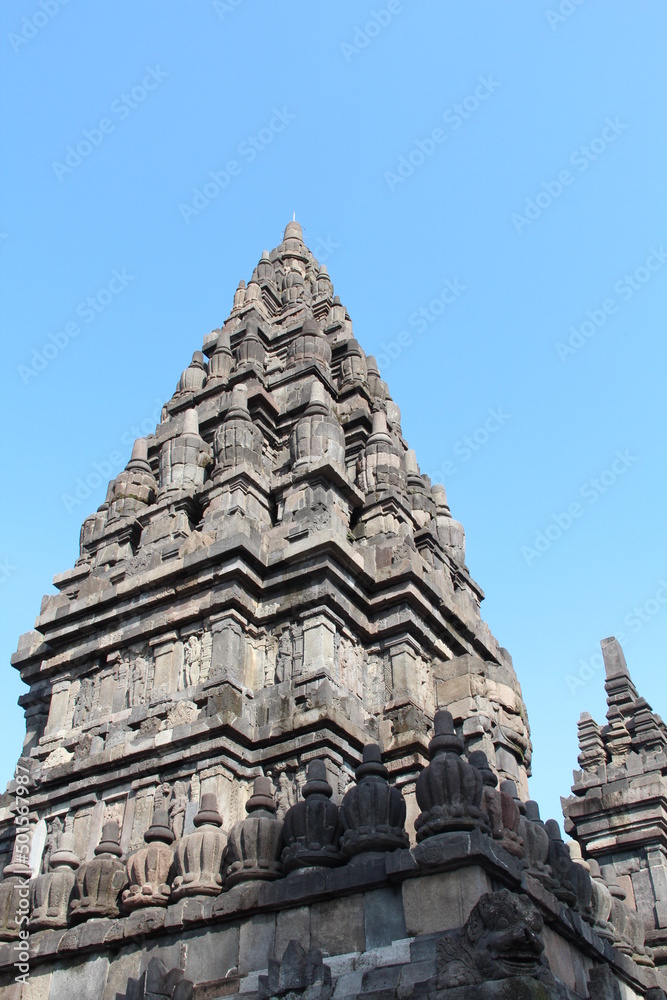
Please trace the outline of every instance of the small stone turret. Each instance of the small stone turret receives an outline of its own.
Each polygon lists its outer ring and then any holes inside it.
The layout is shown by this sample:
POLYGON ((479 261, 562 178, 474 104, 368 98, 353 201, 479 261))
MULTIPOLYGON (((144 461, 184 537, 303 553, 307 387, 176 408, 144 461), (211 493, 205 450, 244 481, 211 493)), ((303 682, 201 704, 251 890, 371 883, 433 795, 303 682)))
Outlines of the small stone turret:
POLYGON ((80 865, 80 860, 74 849, 74 835, 66 831, 61 836, 56 850, 52 852, 49 862, 49 871, 39 875, 30 882, 30 930, 65 927, 67 925, 69 904, 76 881, 76 871, 80 865))
POLYGON ((332 789, 326 777, 326 767, 324 761, 316 759, 309 763, 306 782, 302 790, 303 799, 288 810, 284 818, 283 835, 285 846, 282 853, 282 865, 286 872, 299 868, 314 866, 331 867, 342 863, 343 859, 339 849, 339 842, 342 831, 340 824, 338 807, 331 801, 332 789))
POLYGON ((331 408, 331 400, 320 381, 314 381, 311 386, 309 401, 303 417, 297 423, 292 434, 290 444, 292 467, 294 471, 327 461, 339 467, 344 473, 345 459, 345 436, 342 428, 331 408))
POLYGON ((127 883, 127 873, 125 865, 120 860, 122 853, 119 842, 119 824, 115 821, 110 821, 104 825, 99 845, 95 849, 95 858, 81 865, 77 872, 74 891, 71 899, 69 918, 71 923, 77 923, 92 917, 119 917, 119 898, 127 883))
POLYGON ((123 472, 119 473, 114 482, 109 507, 109 521, 115 518, 137 516, 155 501, 157 490, 157 484, 148 459, 148 445, 145 438, 138 438, 134 444, 131 458, 123 472))
POLYGON ((414 823, 418 841, 435 834, 486 827, 482 812, 483 784, 481 772, 464 758, 464 741, 455 734, 451 713, 440 709, 436 714, 434 722, 434 735, 429 744, 430 764, 422 771, 417 780, 416 790, 417 800, 422 811, 414 823))
POLYGON ((204 354, 200 351, 194 351, 191 363, 183 372, 180 378, 177 389, 178 392, 196 392, 203 388, 206 378, 206 368, 204 360, 204 354))
POLYGON ((197 409, 187 409, 183 414, 181 432, 165 441, 160 449, 160 494, 170 491, 198 490, 203 486, 206 469, 212 461, 210 450, 199 434, 197 409))
POLYGON ((256 269, 257 277, 260 282, 268 282, 275 285, 275 271, 268 251, 264 249, 256 269))
POLYGON ((367 385, 367 375, 365 355, 356 339, 350 337, 345 346, 345 354, 341 361, 341 391, 344 392, 357 386, 367 385))
POLYGON ((167 906, 171 892, 168 882, 173 860, 171 845, 175 839, 169 826, 167 809, 159 808, 155 811, 151 825, 143 836, 147 846, 139 849, 128 859, 127 867, 130 886, 123 892, 122 900, 125 911, 147 906, 167 906))
POLYGON ((442 546, 449 555, 456 566, 464 567, 465 563, 465 533, 462 525, 457 521, 453 519, 447 501, 445 487, 435 482, 431 489, 436 508, 435 518, 437 534, 442 546))
POLYGON ((18 860, 16 848, 13 859, 3 870, 3 878, 0 884, 0 941, 11 941, 19 938, 21 927, 25 927, 25 920, 23 916, 27 917, 29 912, 29 891, 28 880, 31 875, 31 870, 23 861, 18 860))
POLYGON ((217 895, 222 889, 221 865, 227 839, 222 829, 222 818, 219 812, 215 795, 211 793, 203 793, 199 810, 194 819, 195 831, 182 837, 174 846, 174 878, 172 884, 172 899, 177 900, 185 896, 202 895, 217 895))
POLYGON ((340 818, 344 833, 341 842, 341 851, 347 859, 361 853, 391 851, 408 846, 408 837, 405 831, 406 806, 401 792, 388 783, 389 772, 382 762, 380 747, 371 743, 364 747, 362 762, 355 771, 356 783, 345 794, 340 809, 340 818))
POLYGON ((264 373, 266 354, 266 349, 260 336, 257 322, 248 319, 244 332, 235 349, 236 361, 234 376, 253 374, 261 379, 264 373))
POLYGON ((228 381, 234 365, 234 357, 231 350, 230 333, 228 328, 224 327, 218 331, 215 347, 209 363, 209 373, 211 379, 219 379, 222 385, 226 385, 228 381))
POLYGON ((248 392, 245 384, 237 384, 232 390, 230 406, 223 422, 216 432, 214 442, 215 465, 213 475, 214 480, 221 471, 236 468, 244 463, 256 469, 261 468, 263 438, 260 429, 252 421, 248 408, 248 392))
POLYGON ((280 859, 282 848, 282 822, 276 818, 276 808, 270 779, 266 777, 257 777, 253 785, 253 793, 246 804, 247 818, 236 824, 230 833, 227 851, 228 866, 225 881, 227 887, 243 881, 252 880, 272 880, 283 874, 280 859))
POLYGON ((520 817, 519 832, 524 848, 524 867, 527 875, 539 882, 550 891, 554 889, 555 883, 551 869, 548 863, 550 840, 545 824, 541 821, 538 803, 533 800, 528 800, 525 805, 525 816, 520 817))
POLYGON ((469 764, 479 770, 484 785, 482 803, 492 838, 500 842, 502 847, 515 857, 523 856, 523 846, 518 833, 520 818, 519 809, 506 786, 510 786, 516 791, 512 782, 503 782, 504 787, 498 788, 498 778, 489 766, 488 760, 484 751, 473 751, 469 757, 469 764))
POLYGON ((366 493, 378 492, 393 487, 403 490, 406 488, 406 473, 398 450, 388 430, 386 414, 382 409, 376 409, 373 414, 373 428, 359 465, 357 478, 360 488, 366 493))
POLYGON ((312 316, 305 320, 301 331, 291 343, 287 356, 287 368, 289 369, 301 364, 310 363, 317 363, 324 369, 328 371, 331 363, 331 348, 326 337, 321 330, 318 323, 312 316))

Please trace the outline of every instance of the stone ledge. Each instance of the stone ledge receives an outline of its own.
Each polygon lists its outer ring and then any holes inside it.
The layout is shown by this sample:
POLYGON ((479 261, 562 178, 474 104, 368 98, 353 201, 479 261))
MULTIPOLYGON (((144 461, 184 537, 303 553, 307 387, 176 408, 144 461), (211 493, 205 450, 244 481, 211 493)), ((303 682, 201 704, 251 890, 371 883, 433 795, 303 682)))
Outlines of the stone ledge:
MULTIPOLYGON (((31 935, 32 961, 34 968, 57 960, 75 960, 84 953, 114 952, 126 945, 145 947, 146 940, 160 944, 160 937, 177 935, 208 926, 221 928, 248 920, 256 915, 277 913, 303 906, 321 906, 338 898, 350 897, 421 878, 456 877, 456 872, 476 865, 495 883, 518 888, 520 880, 516 870, 516 861, 478 831, 431 837, 435 851, 425 851, 428 840, 410 850, 400 850, 378 857, 358 857, 357 862, 332 869, 305 869, 271 882, 244 882, 215 897, 192 896, 165 908, 149 907, 115 919, 95 918, 67 929, 38 931, 31 935)), ((641 968, 599 939, 593 930, 532 879, 524 879, 523 887, 554 931, 589 956, 610 965, 621 980, 645 990, 656 984, 653 970, 641 968)), ((378 972, 377 983, 368 973, 389 968, 412 968, 423 965, 427 972, 433 962, 440 931, 407 938, 362 952, 333 956, 328 964, 338 977, 364 972, 363 995, 399 989, 378 972)), ((12 942, 0 943, 0 967, 12 969, 14 959, 12 942)), ((253 974, 243 980, 240 992, 251 993, 257 989, 253 974)), ((412 977, 404 995, 418 988, 416 973, 405 974, 412 977)), ((440 996, 428 986, 423 984, 429 995, 440 996)), ((451 989, 446 1000, 452 1000, 451 989)))

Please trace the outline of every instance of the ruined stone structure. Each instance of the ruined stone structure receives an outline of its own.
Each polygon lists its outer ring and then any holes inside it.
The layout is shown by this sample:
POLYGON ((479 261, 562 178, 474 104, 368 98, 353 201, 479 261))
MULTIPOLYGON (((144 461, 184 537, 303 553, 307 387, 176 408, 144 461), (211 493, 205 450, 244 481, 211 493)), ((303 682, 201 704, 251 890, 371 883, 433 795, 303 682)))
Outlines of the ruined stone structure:
MULTIPOLYGON (((279 247, 263 254, 248 284, 239 283, 229 317, 191 357, 153 435, 136 441, 126 469, 109 484, 105 503, 83 523, 77 565, 54 579, 58 595, 45 597, 34 631, 22 636, 12 662, 25 682, 26 737, 16 776, 0 804, 0 995, 10 998, 140 998, 287 997, 543 997, 663 997, 661 973, 644 938, 662 924, 638 919, 640 889, 623 899, 625 852, 592 845, 583 813, 568 812, 583 851, 568 850, 554 821, 543 822, 528 794, 531 748, 527 715, 510 658, 479 616, 483 593, 466 568, 464 528, 452 518, 443 486, 431 484, 402 436, 400 414, 372 357, 364 355, 327 272, 306 248, 299 223, 291 222, 279 247)), ((647 706, 632 718, 619 686, 608 733, 586 736, 586 768, 597 755, 658 760, 664 728, 647 706)), ((657 871, 662 843, 655 812, 655 841, 636 871, 657 871)))
POLYGON ((578 760, 582 770, 576 773, 571 797, 563 800, 567 832, 577 840, 596 873, 600 870, 609 886, 614 901, 625 900, 639 918, 646 942, 652 949, 656 962, 667 967, 667 726, 638 693, 631 679, 621 647, 613 637, 602 641, 608 708, 606 725, 601 727, 585 712, 578 723, 580 752, 578 760))

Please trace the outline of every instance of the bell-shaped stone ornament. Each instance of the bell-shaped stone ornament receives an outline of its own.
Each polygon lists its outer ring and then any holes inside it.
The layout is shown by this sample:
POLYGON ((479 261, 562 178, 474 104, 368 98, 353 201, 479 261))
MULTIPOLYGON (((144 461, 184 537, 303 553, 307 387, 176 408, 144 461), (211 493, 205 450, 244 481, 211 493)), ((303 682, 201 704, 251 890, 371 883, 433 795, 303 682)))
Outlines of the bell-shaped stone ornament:
POLYGON ((613 943, 615 937, 614 929, 610 922, 613 900, 608 886, 602 876, 599 864, 593 858, 588 861, 592 883, 592 889, 591 908, 594 921, 594 929, 599 936, 613 943))
POLYGON ((342 304, 338 295, 334 295, 332 305, 327 315, 325 323, 326 328, 330 329, 334 327, 344 327, 349 320, 345 307, 342 304))
POLYGON ((172 884, 172 900, 176 901, 184 896, 197 895, 218 895, 222 887, 221 865, 227 839, 222 829, 222 817, 218 811, 216 798, 213 793, 204 793, 201 798, 199 810, 193 820, 196 830, 176 841, 173 849, 174 857, 174 878, 172 884))
POLYGON ((498 778, 490 767, 485 752, 477 750, 470 753, 469 763, 478 769, 482 777, 484 787, 482 805, 492 838, 509 853, 515 857, 523 857, 523 845, 518 834, 520 815, 519 809, 514 799, 516 788, 512 781, 503 782, 498 788, 498 778))
POLYGON ((332 298, 333 294, 333 285, 329 275, 328 270, 325 264, 322 264, 317 275, 317 293, 318 297, 332 298))
POLYGON ((376 359, 373 355, 367 355, 366 360, 367 380, 371 396, 377 401, 381 403, 385 400, 388 392, 387 384, 381 378, 376 359))
POLYGON ((306 782, 302 790, 303 799, 288 809, 284 818, 282 864, 286 873, 299 868, 315 866, 331 867, 342 863, 343 859, 339 849, 339 842, 342 831, 340 824, 338 807, 331 801, 332 789, 327 780, 325 762, 317 759, 309 762, 306 782))
POLYGON ((345 467, 345 437, 343 429, 331 408, 331 399, 319 380, 315 379, 311 384, 309 402, 303 416, 297 423, 291 436, 290 447, 293 471, 328 461, 342 469, 345 467))
POLYGON ((357 478, 358 484, 365 493, 381 492, 391 488, 396 488, 403 491, 407 488, 407 474, 397 446, 388 430, 386 413, 381 409, 376 409, 373 414, 372 432, 359 459, 357 478))
POLYGON ((631 957, 637 964, 653 966, 652 957, 645 947, 645 931, 643 922, 639 915, 626 904, 626 893, 617 881, 616 872, 613 864, 601 866, 601 873, 608 886, 612 899, 610 921, 615 933, 614 945, 618 950, 631 957))
POLYGON ((37 876, 30 884, 30 928, 34 931, 49 928, 61 928, 67 926, 69 905, 76 880, 76 871, 80 865, 80 860, 74 850, 74 836, 70 831, 61 835, 57 849, 50 855, 48 872, 37 876))
POLYGON ((524 854, 524 849, 519 830, 521 815, 516 784, 512 779, 506 779, 501 782, 499 787, 502 805, 503 835, 503 846, 513 857, 522 858, 524 854))
POLYGON ((171 846, 174 836, 169 826, 167 809, 157 808, 150 826, 144 835, 145 847, 139 849, 128 858, 127 867, 130 886, 123 892, 122 900, 124 909, 129 911, 146 906, 167 906, 171 893, 169 878, 174 856, 171 846))
POLYGON ((548 860, 555 882, 553 891, 557 898, 568 906, 574 907, 576 903, 576 893, 572 870, 572 863, 569 851, 562 838, 559 825, 556 820, 550 819, 545 822, 546 830, 549 836, 549 849, 548 860))
POLYGON ((287 369, 303 363, 317 363, 328 371, 331 361, 331 348, 326 337, 321 330, 316 320, 312 317, 305 320, 301 331, 292 342, 287 352, 287 369))
POLYGON ((246 284, 244 279, 240 280, 234 295, 232 312, 239 312, 244 306, 246 284))
POLYGON ((279 877, 283 874, 280 859, 283 845, 282 836, 282 823, 276 816, 276 808, 271 781, 266 777, 257 777, 253 784, 253 792, 246 805, 247 817, 235 825, 230 832, 227 851, 227 868, 225 886, 229 887, 240 882, 251 880, 271 880, 279 877))
POLYGON ((416 785, 417 800, 422 811, 414 823, 418 841, 437 834, 478 828, 487 829, 482 810, 483 782, 481 773, 464 758, 464 743, 455 733, 452 716, 448 711, 441 710, 436 713, 434 723, 434 736, 429 745, 430 763, 419 775, 416 785))
POLYGON ((432 486, 431 491, 436 507, 436 513, 435 518, 437 535, 441 544, 457 566, 465 566, 465 532, 461 523, 452 518, 444 486, 436 483, 432 486))
POLYGON ((131 458, 126 467, 115 479, 109 506, 109 520, 121 517, 135 517, 156 501, 157 484, 147 457, 148 452, 146 438, 138 438, 134 444, 131 458))
POLYGON ((263 436, 259 427, 253 423, 248 409, 247 388, 244 384, 237 384, 232 390, 230 406, 223 422, 216 430, 214 442, 215 468, 213 478, 222 471, 234 469, 245 463, 256 470, 261 467, 263 436))
POLYGON ((259 328, 255 322, 248 322, 245 330, 235 349, 236 357, 236 371, 251 370, 260 376, 264 373, 266 350, 259 334, 259 328))
POLYGON ((374 743, 364 747, 362 763, 355 770, 356 783, 349 788, 340 807, 340 820, 344 832, 341 841, 341 850, 346 859, 362 853, 391 851, 408 846, 409 840, 404 828, 406 813, 405 801, 400 791, 388 783, 389 772, 382 762, 380 747, 374 743))
POLYGON ((274 284, 276 279, 274 267, 270 257, 269 251, 264 250, 256 269, 257 277, 260 282, 266 282, 274 284))
POLYGON ((263 305, 263 301, 260 283, 252 279, 247 286, 245 295, 244 306, 247 308, 251 306, 261 309, 263 305))
POLYGON ((226 328, 219 329, 215 348, 209 362, 209 372, 212 379, 219 379, 223 385, 226 385, 234 365, 234 357, 231 350, 230 335, 230 331, 226 328))
POLYGON ((203 386, 206 379, 206 368, 204 360, 204 354, 200 351, 194 351, 191 363, 183 372, 180 378, 177 389, 178 392, 198 392, 203 386))
POLYGON ((119 825, 115 820, 104 824, 100 843, 95 849, 95 858, 81 865, 77 872, 74 890, 70 902, 69 923, 77 923, 93 917, 117 917, 119 913, 119 898, 127 883, 127 873, 126 866, 120 859, 122 853, 119 842, 119 825))
POLYGON ((206 469, 212 460, 209 448, 200 436, 197 409, 191 408, 183 413, 181 432, 163 442, 160 452, 160 482, 161 492, 198 489, 203 486, 206 469))
POLYGON ((21 861, 14 860, 3 869, 3 878, 0 884, 0 941, 10 941, 18 939, 22 926, 25 930, 25 920, 21 921, 23 916, 29 913, 29 893, 28 880, 31 874, 30 868, 21 861))
POLYGON ((305 285, 304 278, 301 272, 298 268, 288 269, 282 280, 282 293, 281 298, 284 306, 292 305, 305 299, 305 285))
POLYGON ((550 843, 549 836, 545 826, 540 817, 538 803, 533 800, 528 800, 525 805, 526 813, 520 818, 519 827, 519 833, 524 846, 524 867, 526 874, 537 880, 551 892, 555 887, 555 882, 548 861, 550 843))
POLYGON ((582 917, 588 924, 594 924, 595 920, 593 909, 593 886, 589 863, 583 858, 580 846, 577 841, 571 840, 566 845, 573 863, 570 873, 577 898, 575 906, 582 917))
POLYGON ((356 339, 352 338, 347 341, 345 353, 341 361, 341 392, 358 385, 367 385, 367 375, 365 355, 356 339))

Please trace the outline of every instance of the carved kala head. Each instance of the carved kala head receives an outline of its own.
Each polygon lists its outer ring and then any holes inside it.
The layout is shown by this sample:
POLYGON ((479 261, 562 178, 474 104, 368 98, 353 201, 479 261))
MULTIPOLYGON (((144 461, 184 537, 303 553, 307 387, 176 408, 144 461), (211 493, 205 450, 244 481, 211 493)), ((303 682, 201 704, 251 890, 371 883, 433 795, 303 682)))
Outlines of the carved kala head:
POLYGON ((527 897, 514 894, 508 890, 502 890, 482 897, 472 911, 465 928, 464 934, 470 947, 474 948, 479 968, 493 979, 522 975, 533 975, 539 968, 544 947, 540 937, 543 927, 543 919, 527 897))

